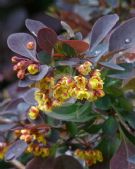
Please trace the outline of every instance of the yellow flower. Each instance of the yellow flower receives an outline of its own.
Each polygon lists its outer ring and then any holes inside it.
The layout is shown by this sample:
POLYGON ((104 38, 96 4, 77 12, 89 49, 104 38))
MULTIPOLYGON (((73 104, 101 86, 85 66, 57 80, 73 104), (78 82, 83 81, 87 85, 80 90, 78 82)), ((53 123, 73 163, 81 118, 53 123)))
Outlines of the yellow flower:
POLYGON ((85 62, 77 67, 78 72, 85 76, 89 74, 91 71, 91 69, 92 63, 88 61, 85 62))
POLYGON ((34 75, 38 73, 39 71, 39 66, 36 64, 30 64, 27 69, 30 74, 34 75))
POLYGON ((98 77, 93 77, 89 79, 88 84, 89 88, 94 90, 98 89, 102 89, 103 87, 103 81, 98 77))
POLYGON ((36 83, 36 87, 42 90, 49 90, 53 88, 54 84, 54 78, 51 76, 47 76, 41 80, 40 81, 36 83))
POLYGON ((48 157, 50 153, 49 148, 44 148, 43 147, 41 156, 44 157, 48 157))
POLYGON ((95 69, 92 73, 91 75, 96 77, 100 77, 101 75, 101 73, 99 69, 95 69))
POLYGON ((8 148, 6 143, 4 142, 0 142, 0 160, 2 160, 3 159, 6 152, 8 148))
POLYGON ((39 110, 36 106, 32 106, 29 111, 28 114, 29 118, 33 120, 35 120, 39 115, 39 110))
POLYGON ((89 92, 86 90, 79 90, 77 91, 76 92, 76 98, 80 100, 86 99, 87 101, 89 98, 89 92))
POLYGON ((83 76, 79 75, 81 76, 75 76, 74 78, 76 85, 77 88, 81 89, 85 89, 87 84, 87 79, 83 76))
POLYGON ((86 100, 91 101, 93 101, 97 99, 97 96, 96 96, 94 91, 92 90, 90 91, 89 92, 89 98, 86 100))
POLYGON ((70 96, 68 90, 68 86, 66 86, 62 84, 59 83, 55 85, 57 86, 54 87, 53 93, 53 97, 58 100, 63 101, 69 98, 70 96))

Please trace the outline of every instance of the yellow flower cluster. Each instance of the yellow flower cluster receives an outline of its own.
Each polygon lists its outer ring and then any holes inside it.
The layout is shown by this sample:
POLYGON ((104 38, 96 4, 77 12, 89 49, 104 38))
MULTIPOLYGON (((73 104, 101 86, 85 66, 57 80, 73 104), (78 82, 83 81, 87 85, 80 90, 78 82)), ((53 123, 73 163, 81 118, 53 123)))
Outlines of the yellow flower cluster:
POLYGON ((60 106, 66 101, 71 98, 74 98, 80 100, 85 100, 83 99, 90 101, 90 102, 95 100, 99 98, 104 96, 103 85, 103 81, 101 78, 101 74, 99 70, 98 69, 94 70, 91 70, 91 63, 89 62, 85 62, 85 63, 81 65, 77 68, 80 73, 82 73, 77 76, 64 76, 57 81, 55 83, 55 81, 54 77, 50 76, 48 76, 43 79, 39 82, 37 83, 35 87, 39 88, 39 90, 35 92, 35 99, 38 103, 38 105, 37 107, 41 110, 47 112, 51 112, 54 107, 60 106), (88 76, 83 76, 86 75, 88 76))
POLYGON ((89 166, 91 166, 97 163, 98 162, 102 162, 103 160, 103 156, 101 151, 97 150, 83 150, 77 149, 74 154, 75 154, 75 156, 83 160, 85 160, 86 164, 89 166))
POLYGON ((46 157, 49 156, 49 152, 50 150, 47 146, 47 142, 44 134, 39 132, 37 129, 23 129, 19 130, 15 130, 15 134, 17 137, 18 138, 21 140, 25 141, 28 145, 26 152, 34 154, 36 156, 46 157))
POLYGON ((4 142, 0 142, 0 160, 2 160, 3 159, 8 147, 6 143, 4 142))

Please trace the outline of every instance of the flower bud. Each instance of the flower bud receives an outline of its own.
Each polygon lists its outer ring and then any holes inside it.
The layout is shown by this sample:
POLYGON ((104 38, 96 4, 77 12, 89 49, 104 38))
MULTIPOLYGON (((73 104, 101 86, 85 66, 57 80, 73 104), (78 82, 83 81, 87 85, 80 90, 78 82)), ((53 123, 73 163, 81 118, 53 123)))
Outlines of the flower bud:
POLYGON ((26 46, 28 48, 26 49, 33 50, 35 45, 34 42, 30 41, 31 42, 28 42, 26 46))
POLYGON ((19 69, 17 65, 14 65, 13 68, 14 71, 18 71, 19 69))
POLYGON ((14 64, 18 62, 19 58, 17 56, 13 56, 11 59, 12 63, 14 63, 14 64))
POLYGON ((26 62, 25 61, 21 61, 17 63, 18 70, 19 69, 23 69, 25 66, 26 62))
POLYGON ((19 70, 17 74, 17 77, 22 80, 23 78, 24 80, 25 74, 24 70, 19 70))
POLYGON ((36 64, 30 64, 27 69, 30 74, 34 75, 38 73, 39 71, 39 66, 36 64))

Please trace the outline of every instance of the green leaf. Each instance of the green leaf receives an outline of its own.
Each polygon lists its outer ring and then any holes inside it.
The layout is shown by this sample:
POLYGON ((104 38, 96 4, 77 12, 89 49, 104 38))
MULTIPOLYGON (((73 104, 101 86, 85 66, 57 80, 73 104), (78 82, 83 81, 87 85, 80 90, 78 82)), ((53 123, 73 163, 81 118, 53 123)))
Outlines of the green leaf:
POLYGON ((109 135, 107 136, 112 136, 116 134, 118 128, 118 124, 115 118, 111 116, 105 121, 105 123, 103 125, 103 130, 104 134, 109 135))
POLYGON ((86 104, 74 104, 66 106, 63 106, 59 108, 54 109, 53 112, 49 113, 46 113, 47 116, 60 120, 66 121, 79 122, 85 122, 90 120, 96 117, 97 115, 96 113, 92 112, 91 108, 91 104, 88 102, 84 103, 86 104))
POLYGON ((50 64, 51 62, 51 56, 44 52, 39 52, 38 54, 38 58, 40 62, 40 63, 45 64, 50 64))
POLYGON ((100 99, 95 102, 96 107, 101 110, 107 110, 111 108, 111 101, 109 97, 110 96, 105 95, 107 96, 104 96, 104 97, 100 99))
POLYGON ((135 138, 134 134, 133 134, 125 129, 124 126, 121 126, 122 130, 127 138, 135 145, 135 138))
POLYGON ((71 137, 76 135, 78 131, 77 126, 75 123, 71 122, 67 122, 66 125, 67 129, 71 136, 71 137))
POLYGON ((103 154, 105 160, 106 158, 106 160, 109 159, 110 161, 111 158, 117 150, 121 142, 121 141, 116 135, 111 137, 106 137, 102 139, 102 140, 99 144, 97 148, 100 149, 103 154))
POLYGON ((102 125, 104 124, 93 125, 95 124, 91 125, 89 125, 91 126, 87 128, 86 131, 92 134, 96 134, 102 129, 102 125))

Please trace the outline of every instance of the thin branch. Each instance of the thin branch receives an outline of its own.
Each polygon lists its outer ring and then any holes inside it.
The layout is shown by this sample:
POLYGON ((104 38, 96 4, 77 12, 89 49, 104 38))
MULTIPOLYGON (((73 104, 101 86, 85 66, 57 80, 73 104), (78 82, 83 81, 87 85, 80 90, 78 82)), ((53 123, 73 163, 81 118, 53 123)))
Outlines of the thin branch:
POLYGON ((25 169, 25 166, 19 161, 15 159, 10 162, 17 168, 20 169, 25 169))

